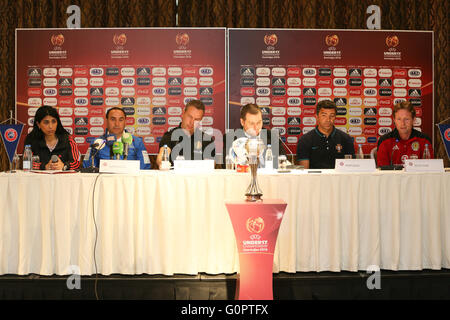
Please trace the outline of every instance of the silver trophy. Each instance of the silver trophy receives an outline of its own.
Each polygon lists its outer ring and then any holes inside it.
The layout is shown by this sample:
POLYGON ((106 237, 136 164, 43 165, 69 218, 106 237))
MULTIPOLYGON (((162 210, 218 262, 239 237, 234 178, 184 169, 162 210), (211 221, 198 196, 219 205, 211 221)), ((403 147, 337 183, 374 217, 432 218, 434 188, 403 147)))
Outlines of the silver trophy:
POLYGON ((247 189, 246 194, 245 192, 246 197, 246 201, 252 202, 261 201, 262 192, 257 182, 257 170, 259 162, 259 156, 264 152, 265 146, 263 140, 256 136, 248 139, 245 145, 245 148, 247 152, 248 163, 250 168, 251 174, 251 182, 247 189))

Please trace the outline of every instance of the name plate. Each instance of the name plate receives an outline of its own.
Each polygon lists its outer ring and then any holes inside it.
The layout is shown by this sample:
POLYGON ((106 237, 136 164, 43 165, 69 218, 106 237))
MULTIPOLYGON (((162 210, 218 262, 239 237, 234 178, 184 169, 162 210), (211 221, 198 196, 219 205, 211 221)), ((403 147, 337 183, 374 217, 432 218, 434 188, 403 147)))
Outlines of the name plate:
POLYGON ((99 172, 102 173, 129 173, 133 174, 141 172, 140 171, 140 161, 138 160, 107 160, 101 159, 100 162, 99 172))
POLYGON ((376 171, 376 167, 374 159, 336 159, 335 166, 335 170, 341 172, 372 172, 376 171))
POLYGON ((406 172, 444 172, 444 170, 443 159, 407 159, 409 160, 405 160, 404 167, 406 172))
POLYGON ((187 173, 196 172, 207 172, 214 171, 214 160, 175 160, 174 163, 174 171, 177 172, 187 173))

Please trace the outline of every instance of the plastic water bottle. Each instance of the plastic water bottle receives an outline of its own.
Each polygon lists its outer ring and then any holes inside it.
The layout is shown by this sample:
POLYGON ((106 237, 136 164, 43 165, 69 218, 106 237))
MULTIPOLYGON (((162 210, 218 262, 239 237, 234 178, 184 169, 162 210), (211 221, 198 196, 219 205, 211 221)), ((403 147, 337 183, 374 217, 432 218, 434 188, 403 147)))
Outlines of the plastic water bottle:
POLYGON ((23 166, 22 166, 24 171, 30 171, 32 167, 32 154, 31 145, 26 145, 24 150, 23 159, 23 166))
POLYGON ((270 143, 267 147, 265 158, 265 169, 269 170, 273 170, 273 155, 270 143))
POLYGON ((364 155, 361 144, 358 144, 358 151, 356 155, 356 159, 364 159, 364 155))
POLYGON ((423 153, 423 157, 421 158, 426 159, 431 159, 431 155, 428 147, 428 144, 425 144, 424 150, 423 153))
POLYGON ((165 145, 163 146, 163 150, 161 166, 160 170, 168 170, 170 169, 169 152, 167 145, 165 145))

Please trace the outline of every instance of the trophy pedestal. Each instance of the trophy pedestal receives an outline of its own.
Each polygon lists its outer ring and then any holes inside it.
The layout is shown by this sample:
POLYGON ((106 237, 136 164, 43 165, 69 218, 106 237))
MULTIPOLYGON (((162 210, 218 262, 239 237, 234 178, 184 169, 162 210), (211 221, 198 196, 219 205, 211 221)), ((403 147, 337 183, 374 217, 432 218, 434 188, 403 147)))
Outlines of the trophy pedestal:
POLYGON ((226 201, 225 204, 229 214, 233 227, 236 239, 239 255, 240 268, 236 288, 236 300, 273 300, 273 279, 272 275, 273 267, 273 255, 280 225, 287 205, 283 200, 277 199, 256 202, 240 201, 226 201))

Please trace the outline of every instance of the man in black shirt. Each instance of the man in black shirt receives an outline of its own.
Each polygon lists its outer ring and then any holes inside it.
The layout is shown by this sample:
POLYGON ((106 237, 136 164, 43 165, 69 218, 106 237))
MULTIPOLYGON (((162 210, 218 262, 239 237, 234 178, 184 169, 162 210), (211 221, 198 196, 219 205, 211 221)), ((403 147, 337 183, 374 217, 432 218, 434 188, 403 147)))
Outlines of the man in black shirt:
POLYGON ((205 105, 199 100, 191 100, 186 105, 182 115, 182 120, 179 126, 164 133, 159 145, 160 149, 156 161, 159 168, 161 167, 162 157, 164 146, 168 146, 169 155, 169 159, 171 163, 179 156, 183 156, 185 160, 193 160, 214 159, 215 155, 215 147, 214 142, 211 136, 203 132, 198 128, 205 111, 205 105))
POLYGON ((334 123, 336 116, 336 106, 334 102, 330 100, 323 100, 316 105, 316 113, 317 127, 301 137, 297 145, 297 161, 307 169, 309 168, 313 169, 317 168, 330 169, 334 168, 336 159, 344 158, 344 155, 355 155, 353 140, 349 135, 335 128, 334 123))

